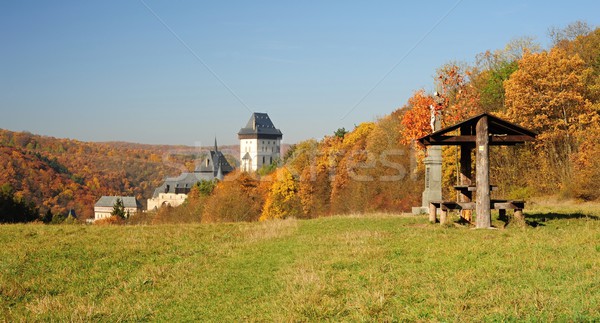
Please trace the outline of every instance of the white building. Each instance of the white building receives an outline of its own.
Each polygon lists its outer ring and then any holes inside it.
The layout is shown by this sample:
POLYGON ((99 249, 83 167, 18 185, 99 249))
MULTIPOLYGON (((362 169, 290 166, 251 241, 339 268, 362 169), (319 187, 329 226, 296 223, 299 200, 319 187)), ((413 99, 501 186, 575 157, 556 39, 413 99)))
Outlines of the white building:
POLYGON ((128 196, 102 196, 96 203, 94 206, 94 212, 95 214, 94 221, 97 220, 110 217, 112 212, 113 212, 114 206, 119 198, 123 203, 125 214, 132 215, 141 210, 141 206, 138 201, 134 197, 128 196))
POLYGON ((167 177, 160 187, 156 188, 152 198, 147 200, 147 210, 154 210, 166 205, 173 207, 181 205, 186 199, 188 194, 193 186, 198 182, 202 180, 209 180, 213 178, 209 177, 205 177, 198 173, 183 173, 177 177, 167 177))
POLYGON ((247 172, 256 171, 264 165, 269 165, 280 159, 282 134, 280 130, 276 128, 269 117, 266 113, 258 113, 254 112, 246 126, 238 131, 238 137, 240 141, 240 152, 241 170, 247 172))
POLYGON ((151 198, 147 200, 147 210, 154 210, 166 205, 174 207, 181 205, 187 198, 187 194, 179 193, 181 194, 171 193, 158 193, 158 195, 151 198))

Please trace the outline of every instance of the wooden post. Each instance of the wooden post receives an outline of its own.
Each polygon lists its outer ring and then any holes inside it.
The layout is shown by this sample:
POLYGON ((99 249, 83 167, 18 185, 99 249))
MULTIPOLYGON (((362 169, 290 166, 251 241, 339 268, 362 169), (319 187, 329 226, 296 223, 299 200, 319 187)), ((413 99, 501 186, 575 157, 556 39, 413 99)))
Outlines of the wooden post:
POLYGON ((432 203, 430 203, 429 206, 429 222, 432 223, 436 223, 437 219, 436 213, 437 211, 435 205, 432 203))
POLYGON ((499 209, 498 212, 499 210, 499 215, 498 219, 501 221, 505 221, 503 222, 508 223, 508 219, 506 215, 506 209, 499 209))
MULTIPOLYGON (((471 152, 471 147, 468 145, 460 145, 460 172, 459 176, 460 180, 460 185, 471 185, 472 181, 471 152)), ((467 189, 463 190, 458 190, 458 202, 472 202, 472 192, 467 189)), ((460 210, 460 216, 466 221, 471 222, 471 210, 460 210)), ((461 129, 461 134, 463 134, 463 129, 461 129)))
POLYGON ((447 220, 448 210, 441 208, 440 217, 440 223, 441 225, 445 225, 447 224, 447 220))
MULTIPOLYGON (((471 167, 471 148, 466 145, 462 145, 460 148, 460 185, 471 185, 472 182, 471 177, 472 170, 471 167)), ((472 202, 472 192, 467 190, 459 191, 459 202, 472 202)))
POLYGON ((525 219, 523 214, 523 210, 521 209, 514 209, 513 218, 514 224, 519 227, 522 227, 526 225, 525 219))
POLYGON ((489 172, 489 136, 488 117, 484 115, 477 121, 476 128, 476 192, 477 196, 476 207, 477 216, 476 217, 476 228, 487 228, 491 227, 490 195, 489 172))

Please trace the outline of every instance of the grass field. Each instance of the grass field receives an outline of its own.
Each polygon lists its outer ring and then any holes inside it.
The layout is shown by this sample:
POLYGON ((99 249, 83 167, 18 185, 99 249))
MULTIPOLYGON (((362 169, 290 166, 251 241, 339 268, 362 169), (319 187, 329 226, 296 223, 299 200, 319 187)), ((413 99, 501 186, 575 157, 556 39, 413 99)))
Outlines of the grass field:
POLYGON ((560 208, 538 205, 525 214, 536 227, 490 230, 473 230, 462 227, 442 227, 428 224, 425 217, 378 215, 334 217, 311 220, 290 220, 262 223, 206 225, 114 226, 76 226, 10 225, 0 226, 0 314, 4 321, 264 321, 372 321, 585 321, 600 320, 600 208, 572 204, 560 208))

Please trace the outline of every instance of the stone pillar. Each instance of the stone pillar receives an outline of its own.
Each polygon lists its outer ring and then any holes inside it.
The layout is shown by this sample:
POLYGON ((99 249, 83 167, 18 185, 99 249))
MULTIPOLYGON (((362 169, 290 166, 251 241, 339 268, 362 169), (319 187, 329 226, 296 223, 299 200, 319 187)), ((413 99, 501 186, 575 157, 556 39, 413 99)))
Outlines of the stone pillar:
POLYGON ((425 167, 425 188, 422 194, 422 208, 429 208, 429 201, 442 200, 442 146, 429 146, 427 152, 428 150, 427 156, 424 161, 425 167))
MULTIPOLYGON (((413 214, 417 214, 428 213, 429 209, 429 201, 442 200, 442 190, 441 186, 442 182, 442 146, 429 146, 427 149, 427 155, 424 160, 425 170, 425 188, 422 194, 422 202, 421 207, 412 207, 413 214)), ((434 130, 436 131, 441 129, 441 122, 439 117, 435 117, 434 122, 434 130)))

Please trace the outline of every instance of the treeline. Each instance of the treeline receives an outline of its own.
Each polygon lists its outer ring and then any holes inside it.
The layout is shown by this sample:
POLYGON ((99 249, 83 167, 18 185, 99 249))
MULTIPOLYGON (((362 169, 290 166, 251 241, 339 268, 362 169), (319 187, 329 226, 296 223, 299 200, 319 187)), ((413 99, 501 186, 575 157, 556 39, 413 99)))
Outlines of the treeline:
MULTIPOLYGON (((309 140, 294 145, 286 155, 281 166, 267 176, 234 173, 218 184, 211 194, 174 209, 160 211, 163 221, 176 221, 180 218, 202 222, 241 221, 289 217, 308 218, 344 213, 383 211, 408 211, 410 207, 420 205, 420 194, 423 188, 423 165, 424 149, 415 145, 415 139, 430 133, 430 105, 440 116, 444 127, 483 112, 491 113, 539 133, 536 142, 517 147, 492 147, 491 173, 493 184, 498 185, 497 195, 506 198, 530 198, 534 196, 556 195, 587 200, 600 199, 600 42, 600 29, 593 29, 583 22, 577 22, 564 28, 551 29, 553 46, 545 51, 528 37, 512 40, 505 48, 478 54, 473 64, 450 63, 438 68, 435 78, 436 95, 418 89, 404 106, 376 122, 360 124, 350 132, 341 129, 319 141, 309 140)), ((451 188, 456 182, 458 163, 456 147, 444 148, 443 180, 444 196, 450 199, 455 193, 451 188)))

